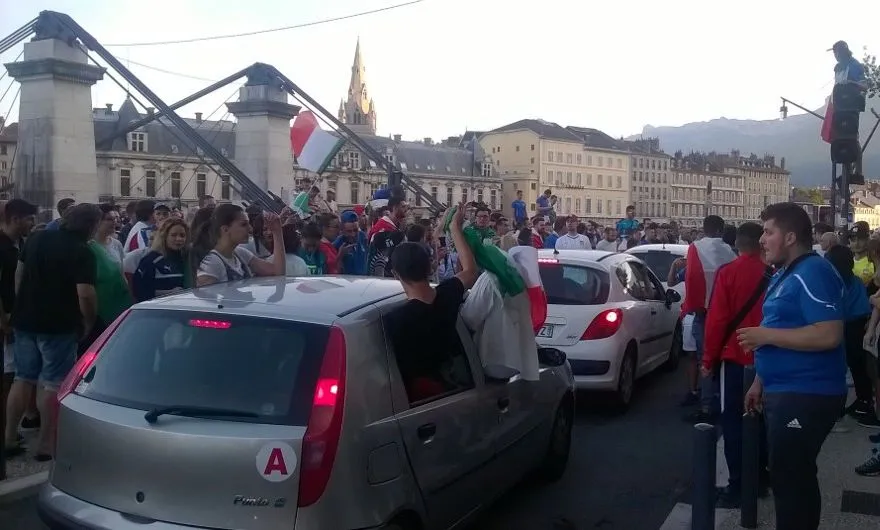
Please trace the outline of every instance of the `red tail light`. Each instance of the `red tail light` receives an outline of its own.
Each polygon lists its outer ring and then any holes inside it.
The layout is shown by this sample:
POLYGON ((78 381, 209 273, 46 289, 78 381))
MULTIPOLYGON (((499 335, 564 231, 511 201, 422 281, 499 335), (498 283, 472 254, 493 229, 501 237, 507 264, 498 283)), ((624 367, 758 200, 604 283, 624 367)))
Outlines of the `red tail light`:
POLYGON ((619 329, 621 325, 623 313, 620 309, 608 309, 598 314, 589 325, 582 336, 580 340, 595 340, 607 338, 613 336, 619 329))
POLYGON ((57 395, 57 402, 60 403, 65 397, 71 393, 85 376, 96 360, 99 353, 109 338, 124 319, 129 314, 130 310, 126 310, 109 326, 105 330, 92 344, 84 354, 80 358, 64 380, 59 388, 57 395))
POLYGON ((345 385, 345 363, 346 347, 344 334, 339 327, 331 327, 315 390, 311 412, 301 451, 301 466, 298 499, 298 507, 307 507, 318 501, 326 489, 334 463, 342 428, 345 385))
POLYGON ((53 423, 55 427, 55 433, 53 433, 53 446, 57 441, 58 414, 61 401, 66 397, 73 392, 92 367, 97 359, 99 353, 109 338, 120 324, 127 316, 130 312, 130 309, 120 314, 114 322, 109 326, 105 330, 92 344, 88 349, 79 359, 63 381, 58 390, 53 412, 55 419, 53 423))

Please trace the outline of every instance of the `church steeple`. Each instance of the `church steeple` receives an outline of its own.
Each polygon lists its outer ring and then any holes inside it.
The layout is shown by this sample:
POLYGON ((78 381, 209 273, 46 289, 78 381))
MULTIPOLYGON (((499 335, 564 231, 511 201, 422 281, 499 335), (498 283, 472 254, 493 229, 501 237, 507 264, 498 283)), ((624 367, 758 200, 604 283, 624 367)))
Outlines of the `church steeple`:
POLYGON ((356 133, 376 135, 376 116, 374 103, 367 90, 366 77, 366 69, 362 58, 359 38, 358 37, 353 63, 351 69, 351 77, 346 101, 340 105, 338 118, 356 133))

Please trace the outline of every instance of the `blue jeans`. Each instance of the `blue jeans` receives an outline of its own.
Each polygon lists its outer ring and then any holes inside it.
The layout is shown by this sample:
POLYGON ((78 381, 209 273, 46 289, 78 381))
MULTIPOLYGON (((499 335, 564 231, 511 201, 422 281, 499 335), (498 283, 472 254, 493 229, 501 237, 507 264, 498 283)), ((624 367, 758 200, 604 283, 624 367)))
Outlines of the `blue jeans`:
POLYGON ((48 390, 56 390, 76 363, 76 358, 78 342, 76 334, 54 334, 32 333, 18 330, 14 330, 14 341, 13 346, 15 369, 15 379, 35 384, 39 382, 48 390))
MULTIPOLYGON (((710 412, 717 409, 716 402, 716 396, 718 392, 717 383, 716 379, 712 376, 707 378, 700 376, 700 406, 702 410, 710 412)), ((705 315, 694 315, 693 332, 697 349, 696 355, 698 366, 702 366, 702 359, 704 351, 705 326, 706 322, 705 315)))

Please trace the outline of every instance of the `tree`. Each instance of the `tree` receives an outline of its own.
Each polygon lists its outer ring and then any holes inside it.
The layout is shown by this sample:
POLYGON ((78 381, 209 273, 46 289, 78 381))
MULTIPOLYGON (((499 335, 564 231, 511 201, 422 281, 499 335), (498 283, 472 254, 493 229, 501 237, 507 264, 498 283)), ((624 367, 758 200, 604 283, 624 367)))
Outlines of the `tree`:
POLYGON ((869 98, 880 95, 880 65, 878 65, 876 56, 869 54, 866 49, 863 61, 862 61, 865 68, 865 73, 868 86, 867 96, 869 98))

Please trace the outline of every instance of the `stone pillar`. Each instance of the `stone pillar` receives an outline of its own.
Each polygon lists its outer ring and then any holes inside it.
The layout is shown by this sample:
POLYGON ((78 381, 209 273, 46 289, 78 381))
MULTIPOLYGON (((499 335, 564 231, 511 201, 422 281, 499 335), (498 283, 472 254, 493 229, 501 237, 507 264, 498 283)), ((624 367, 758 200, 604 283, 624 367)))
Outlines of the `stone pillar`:
POLYGON ((293 166, 293 157, 290 140, 290 120, 298 114, 300 107, 288 103, 288 95, 275 80, 260 70, 249 73, 248 82, 240 89, 238 102, 227 103, 228 111, 238 119, 235 131, 235 162, 238 168, 261 189, 271 191, 280 196, 283 190, 289 190, 294 187, 293 166))
POLYGON ((42 209, 53 211, 58 200, 68 196, 79 202, 97 202, 99 189, 97 176, 91 94, 91 86, 104 77, 104 69, 88 64, 87 54, 78 47, 68 45, 66 36, 58 34, 42 34, 38 34, 36 39, 24 45, 23 61, 5 64, 8 74, 21 84, 17 152, 14 170, 14 196, 32 202, 42 209))

